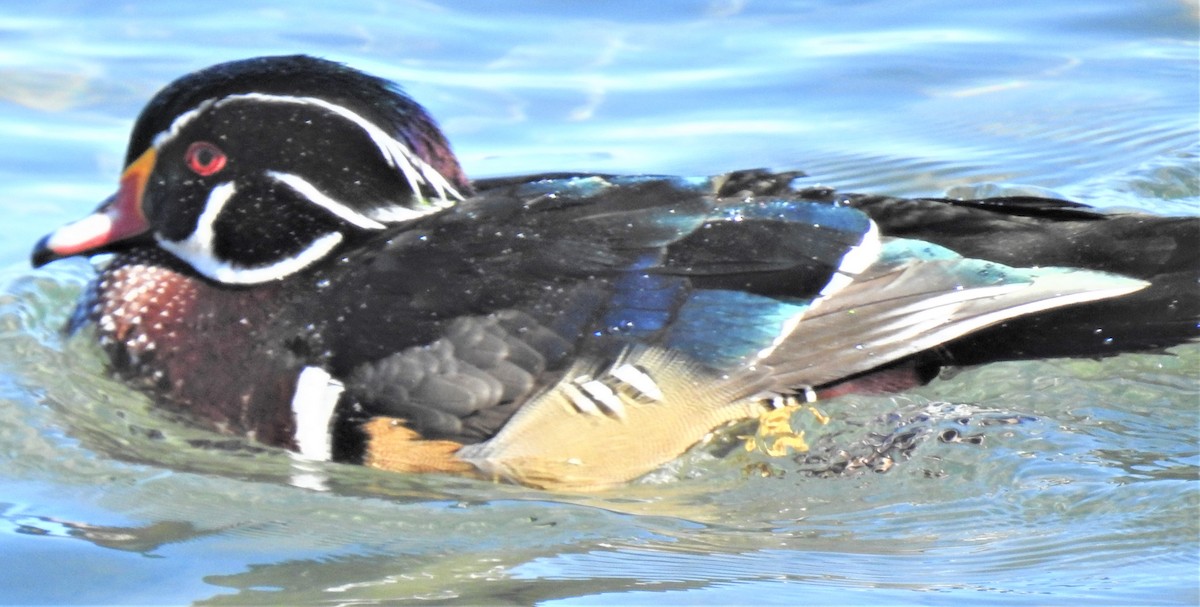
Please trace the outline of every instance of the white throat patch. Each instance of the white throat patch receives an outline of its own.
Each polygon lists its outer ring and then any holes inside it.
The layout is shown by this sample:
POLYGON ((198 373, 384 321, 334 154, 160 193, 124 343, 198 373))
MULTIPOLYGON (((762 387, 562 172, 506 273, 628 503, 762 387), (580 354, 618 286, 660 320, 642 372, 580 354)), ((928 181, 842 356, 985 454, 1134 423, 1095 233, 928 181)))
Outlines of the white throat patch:
POLYGON ((210 193, 204 209, 198 219, 195 230, 183 241, 169 240, 155 234, 158 245, 190 265, 202 275, 219 282, 229 284, 257 284, 280 279, 299 271, 327 256, 345 238, 337 231, 327 233, 317 238, 296 254, 267 265, 247 267, 219 259, 213 249, 214 235, 214 224, 224 207, 237 191, 234 182, 225 182, 214 187, 210 193))

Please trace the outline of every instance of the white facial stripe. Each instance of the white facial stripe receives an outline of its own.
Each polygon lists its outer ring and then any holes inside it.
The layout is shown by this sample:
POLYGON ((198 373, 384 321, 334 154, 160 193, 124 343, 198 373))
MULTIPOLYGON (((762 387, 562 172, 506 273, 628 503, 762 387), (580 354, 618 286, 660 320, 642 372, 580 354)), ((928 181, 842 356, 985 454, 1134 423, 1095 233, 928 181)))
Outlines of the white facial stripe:
POLYGON ((377 146, 390 166, 402 172, 418 199, 432 205, 435 210, 451 205, 450 198, 462 200, 463 196, 435 169, 419 157, 402 142, 392 137, 379 127, 358 114, 346 108, 315 97, 300 97, 259 93, 245 93, 232 95, 216 100, 209 100, 202 103, 195 109, 180 115, 168 130, 156 137, 155 142, 156 147, 175 137, 185 125, 210 106, 217 107, 229 103, 246 100, 274 103, 282 103, 317 107, 348 120, 363 130, 377 146), (437 194, 438 201, 426 201, 421 194, 421 184, 429 185, 437 194))
POLYGON ((401 206, 396 206, 392 207, 382 207, 370 210, 366 215, 370 218, 385 223, 397 223, 406 221, 427 215, 429 211, 423 211, 401 206))
POLYGON ((214 104, 215 99, 209 99, 202 102, 192 109, 182 113, 176 117, 170 126, 164 131, 155 136, 151 146, 157 149, 161 149, 162 145, 175 138, 182 129, 189 123, 208 109, 214 104))
POLYGON ((330 232, 316 239, 305 248, 293 256, 284 258, 265 266, 247 267, 234 264, 217 258, 212 248, 214 239, 214 224, 224 207, 236 192, 236 187, 233 182, 225 182, 214 187, 209 196, 204 210, 198 219, 196 228, 186 240, 176 241, 165 239, 156 234, 156 239, 160 247, 170 252, 186 262, 203 275, 219 282, 230 284, 256 284, 280 279, 303 269, 327 256, 343 239, 343 234, 336 232, 330 232))
MULTIPOLYGON (((350 121, 363 130, 377 146, 390 166, 401 171, 419 201, 431 206, 426 212, 398 205, 395 215, 406 220, 451 206, 452 199, 463 200, 463 196, 435 169, 419 157, 403 143, 360 115, 346 108, 315 97, 302 97, 256 93, 234 94, 220 99, 208 99, 178 116, 169 127, 154 138, 153 146, 160 149, 163 145, 177 137, 184 127, 208 109, 236 101, 247 100, 312 106, 320 108, 350 121), (421 184, 428 185, 438 195, 435 201, 426 200, 421 193, 421 184)), ((391 217, 387 213, 380 217, 391 217)))
POLYGON ((384 229, 385 225, 369 217, 326 195, 309 182, 297 175, 275 171, 268 171, 267 175, 273 179, 289 187, 312 203, 325 209, 351 224, 364 229, 377 230, 384 229))
POLYGON ((218 101, 217 105, 244 99, 261 101, 315 106, 324 109, 348 120, 363 129, 381 151, 391 166, 401 171, 418 197, 420 198, 420 184, 427 184, 435 190, 443 204, 433 203, 440 208, 449 204, 448 196, 463 200, 462 195, 455 190, 444 177, 410 150, 405 144, 392 137, 376 125, 351 110, 315 97, 298 97, 252 93, 238 95, 233 95, 218 101))

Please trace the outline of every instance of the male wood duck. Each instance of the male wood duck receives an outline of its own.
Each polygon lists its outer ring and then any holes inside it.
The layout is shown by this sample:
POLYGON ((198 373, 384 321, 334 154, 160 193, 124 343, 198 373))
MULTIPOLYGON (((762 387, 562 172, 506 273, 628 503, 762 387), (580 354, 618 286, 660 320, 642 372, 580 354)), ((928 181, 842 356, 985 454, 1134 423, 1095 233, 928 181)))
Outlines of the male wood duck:
POLYGON ((156 94, 135 123, 118 191, 93 214, 45 236, 32 253, 35 267, 68 256, 113 253, 83 298, 72 327, 92 324, 115 372, 170 408, 212 428, 292 450, 304 458, 362 463, 390 470, 459 473, 553 488, 592 488, 634 479, 677 456, 716 427, 785 404, 855 392, 900 390, 932 380, 940 366, 1050 356, 1095 356, 1168 347, 1200 336, 1200 219, 1100 213, 1077 203, 1025 197, 976 200, 904 199, 790 187, 790 175, 748 170, 713 179, 561 174, 470 182, 428 113, 392 84, 341 65, 302 55, 227 62, 183 77, 156 94))

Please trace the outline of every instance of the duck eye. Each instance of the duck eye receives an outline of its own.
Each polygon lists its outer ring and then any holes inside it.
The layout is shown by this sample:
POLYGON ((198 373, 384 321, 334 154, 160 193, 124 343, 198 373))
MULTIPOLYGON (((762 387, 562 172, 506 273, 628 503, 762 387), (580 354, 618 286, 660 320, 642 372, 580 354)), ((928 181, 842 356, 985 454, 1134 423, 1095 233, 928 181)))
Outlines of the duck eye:
POLYGON ((223 151, 215 145, 206 141, 196 141, 189 146, 185 154, 185 159, 188 166, 192 171, 201 176, 208 176, 216 173, 223 169, 228 158, 223 151))

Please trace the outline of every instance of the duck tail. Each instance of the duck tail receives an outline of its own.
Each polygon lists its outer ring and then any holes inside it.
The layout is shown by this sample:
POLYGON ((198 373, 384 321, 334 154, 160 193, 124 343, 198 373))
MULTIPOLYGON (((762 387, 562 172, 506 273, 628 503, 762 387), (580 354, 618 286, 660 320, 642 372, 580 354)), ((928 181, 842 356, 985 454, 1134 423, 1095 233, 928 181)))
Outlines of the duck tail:
POLYGON ((848 201, 871 216, 885 236, 916 238, 934 242, 964 255, 1020 267, 1074 267, 1148 281, 1148 287, 1122 296, 1017 317, 951 342, 928 354, 941 364, 970 365, 1006 360, 1060 357, 1105 357, 1127 352, 1160 352, 1170 347, 1200 339, 1200 217, 1174 217, 1132 213, 1106 213, 1069 201, 1023 197, 996 198, 968 201, 937 199, 901 199, 863 196, 848 201))

